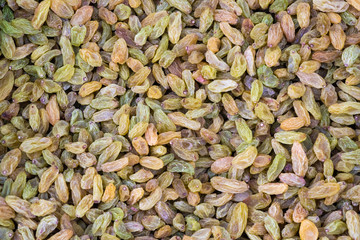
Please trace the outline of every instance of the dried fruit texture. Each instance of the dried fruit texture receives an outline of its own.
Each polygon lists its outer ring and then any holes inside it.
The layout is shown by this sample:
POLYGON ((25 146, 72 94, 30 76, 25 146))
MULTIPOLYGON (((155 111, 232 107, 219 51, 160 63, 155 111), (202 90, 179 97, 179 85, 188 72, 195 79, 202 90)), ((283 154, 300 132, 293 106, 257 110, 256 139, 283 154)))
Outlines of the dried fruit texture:
POLYGON ((6 153, 3 157, 0 164, 0 169, 1 173, 3 176, 7 176, 11 175, 18 166, 21 160, 21 151, 17 148, 6 153))
POLYGON ((272 238, 273 239, 277 240, 281 239, 280 233, 280 229, 278 224, 276 220, 272 217, 270 215, 266 215, 263 219, 264 222, 264 226, 266 230, 270 235, 272 238))
POLYGON ((345 215, 346 219, 346 223, 350 238, 357 239, 360 237, 359 226, 360 228, 360 219, 358 214, 353 210, 348 210, 345 215))
POLYGON ((232 159, 232 166, 238 169, 244 169, 252 165, 257 155, 257 148, 253 146, 249 146, 248 148, 236 156, 232 159))
POLYGON ((335 49, 340 50, 342 50, 343 49, 345 44, 346 36, 340 24, 334 24, 329 30, 329 35, 331 42, 331 43, 335 49))
POLYGON ((79 25, 83 25, 87 23, 90 20, 93 13, 93 7, 91 6, 82 6, 81 8, 77 9, 73 16, 71 18, 71 22, 70 20, 71 25, 75 26, 79 25))
POLYGON ((281 41, 283 38, 283 31, 279 22, 272 24, 269 28, 268 32, 267 45, 270 47, 274 47, 278 45, 281 41))
POLYGON ((332 104, 333 105, 329 106, 328 112, 332 114, 346 114, 353 115, 360 114, 360 103, 356 102, 344 102, 340 103, 332 104))
POLYGON ((248 185, 244 182, 233 179, 229 179, 222 177, 214 177, 212 178, 211 179, 211 184, 213 188, 221 192, 230 193, 242 193, 248 190, 248 185))
POLYGON ((119 38, 114 44, 113 49, 111 56, 111 60, 115 63, 124 64, 126 61, 128 57, 128 48, 126 42, 123 38, 119 38))
POLYGON ((348 9, 349 5, 347 2, 340 0, 331 1, 325 0, 315 0, 314 2, 313 0, 314 8, 317 10, 324 12, 336 12, 336 13, 340 12, 344 12, 348 9))
POLYGON ((126 167, 129 163, 129 159, 126 157, 110 162, 105 163, 101 165, 101 168, 103 172, 116 172, 121 170, 126 167))
POLYGON ((302 221, 300 225, 299 234, 301 240, 314 240, 318 239, 319 232, 318 229, 315 224, 311 221, 307 219, 306 219, 302 221))
POLYGON ((242 34, 239 30, 236 29, 231 27, 229 23, 225 22, 221 22, 220 25, 219 24, 221 30, 228 39, 235 45, 237 45, 242 46, 244 43, 244 38, 242 34))
POLYGON ((31 25, 32 25, 34 29, 38 29, 43 25, 46 20, 47 19, 50 8, 51 2, 50 0, 47 0, 40 2, 38 6, 36 7, 33 18, 32 17, 31 25))
POLYGON ((12 71, 7 71, 9 72, 5 72, 1 80, 0 86, 2 90, 0 96, 0 100, 2 101, 10 94, 12 87, 13 89, 14 83, 14 75, 12 71))
POLYGON ((308 85, 314 88, 323 88, 326 86, 326 82, 325 81, 321 76, 316 73, 305 73, 300 71, 296 73, 296 74, 300 80, 303 84, 308 85))
POLYGON ((95 239, 108 240, 141 240, 164 239, 178 240, 283 239, 360 240, 359 224, 360 182, 359 174, 360 156, 360 2, 356 0, 102 0, 95 1, 74 0, 0 0, 0 239, 75 240, 95 239))
POLYGON ((295 28, 294 23, 290 15, 286 13, 281 17, 281 27, 286 38, 288 42, 293 42, 295 39, 295 28))
POLYGON ((297 19, 300 27, 303 28, 305 28, 309 26, 310 22, 310 5, 306 2, 302 2, 298 4, 296 8, 297 19))
POLYGON ((302 145, 297 141, 295 141, 291 149, 292 167, 295 174, 301 177, 304 177, 308 169, 309 161, 305 152, 302 145))
POLYGON ((244 203, 239 203, 233 208, 231 218, 227 227, 227 231, 228 231, 231 237, 235 239, 241 237, 241 236, 245 229, 247 225, 248 213, 248 208, 246 204, 244 203))
POLYGON ((316 156, 320 161, 325 161, 325 160, 330 158, 331 150, 331 148, 330 143, 328 139, 323 133, 319 133, 319 134, 314 144, 313 149, 316 156))
POLYGON ((299 129, 305 125, 305 120, 303 118, 297 117, 294 117, 286 119, 280 123, 280 128, 286 131, 295 130, 299 129))
POLYGON ((79 95, 82 97, 85 97, 99 90, 101 90, 100 89, 102 85, 100 82, 94 81, 93 82, 89 82, 82 85, 79 91, 79 95))
POLYGON ((309 189, 308 193, 308 197, 310 198, 319 199, 333 196, 339 192, 340 190, 340 185, 337 183, 330 183, 319 182, 319 184, 309 189))
POLYGON ((258 190, 260 191, 258 192, 263 192, 270 195, 276 195, 281 194, 287 191, 288 189, 288 185, 284 183, 266 183, 266 184, 259 186, 258 190))
POLYGON ((58 176, 59 172, 59 168, 54 165, 44 171, 40 178, 40 181, 38 189, 39 192, 42 193, 46 192, 55 181, 58 176))

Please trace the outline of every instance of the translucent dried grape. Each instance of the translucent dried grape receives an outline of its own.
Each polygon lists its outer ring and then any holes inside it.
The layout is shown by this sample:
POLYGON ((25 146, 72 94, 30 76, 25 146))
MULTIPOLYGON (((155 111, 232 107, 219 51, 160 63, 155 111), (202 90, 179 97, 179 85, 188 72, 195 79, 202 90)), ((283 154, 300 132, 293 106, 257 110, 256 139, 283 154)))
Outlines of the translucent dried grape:
POLYGON ((213 187, 217 190, 221 192, 234 193, 240 193, 244 192, 248 189, 248 185, 244 182, 233 179, 229 179, 222 177, 214 177, 212 178, 211 179, 211 183, 213 187))
POLYGON ((241 238, 245 232, 249 239, 278 239, 357 238, 359 190, 356 174, 359 162, 358 123, 360 112, 358 46, 360 42, 358 16, 359 5, 355 0, 316 1, 259 0, 208 0, 200 1, 104 0, 86 2, 63 0, 37 2, 33 0, 0 1, 0 85, 3 90, 0 95, 1 196, 0 239, 75 239, 93 237, 105 240, 158 238, 185 239, 222 239, 241 238))
POLYGON ((279 239, 281 238, 280 233, 280 229, 278 224, 275 219, 268 215, 264 219, 264 225, 265 229, 266 229, 273 239, 279 239))
POLYGON ((318 230, 315 224, 309 220, 307 219, 306 219, 301 222, 299 231, 300 239, 317 239, 319 234, 318 230))
POLYGON ((248 212, 248 208, 246 204, 244 203, 239 203, 233 208, 229 224, 228 225, 227 230, 232 238, 240 238, 243 233, 247 224, 248 212))
POLYGON ((278 176, 281 172, 285 166, 286 162, 286 158, 281 154, 277 154, 273 161, 272 162, 267 172, 267 180, 270 181, 274 181, 278 176))

